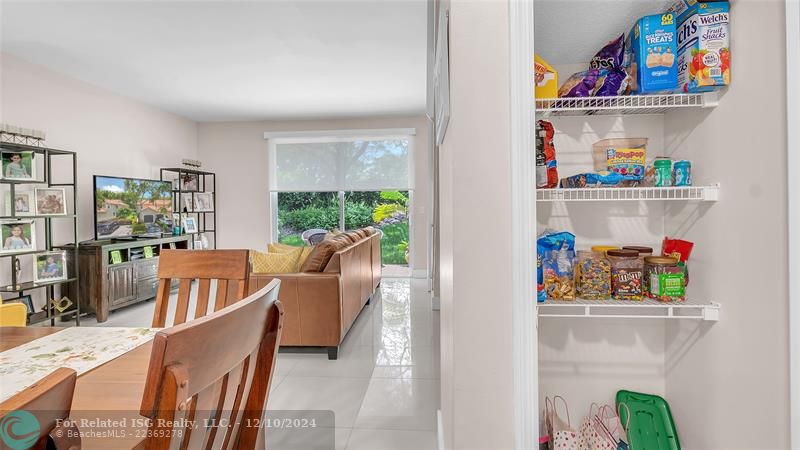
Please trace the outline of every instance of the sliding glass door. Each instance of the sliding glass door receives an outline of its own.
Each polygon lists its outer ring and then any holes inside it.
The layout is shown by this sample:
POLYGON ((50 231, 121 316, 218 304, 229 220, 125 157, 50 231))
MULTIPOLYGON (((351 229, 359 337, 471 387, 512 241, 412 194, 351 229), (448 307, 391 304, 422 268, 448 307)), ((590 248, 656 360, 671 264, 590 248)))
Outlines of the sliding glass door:
POLYGON ((322 231, 347 230, 373 226, 381 230, 383 263, 405 265, 408 259, 410 235, 410 206, 413 192, 411 162, 413 139, 412 135, 364 136, 298 136, 270 138, 271 191, 273 222, 273 239, 291 245, 308 245, 308 236, 322 231))

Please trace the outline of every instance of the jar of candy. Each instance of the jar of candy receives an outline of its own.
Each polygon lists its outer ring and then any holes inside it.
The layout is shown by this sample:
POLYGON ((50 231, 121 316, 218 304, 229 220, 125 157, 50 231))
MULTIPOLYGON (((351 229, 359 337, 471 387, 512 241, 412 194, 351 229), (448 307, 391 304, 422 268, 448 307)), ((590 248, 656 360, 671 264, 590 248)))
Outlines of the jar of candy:
POLYGON ((672 186, 672 178, 673 172, 671 159, 664 157, 657 157, 654 162, 655 176, 654 186, 659 187, 667 187, 672 186))
POLYGON ((596 245, 591 247, 591 251, 600 253, 601 255, 605 257, 608 250, 615 250, 620 248, 616 246, 596 245))
POLYGON ((639 257, 639 253, 635 250, 630 250, 621 249, 607 251, 607 255, 611 264, 612 278, 612 297, 618 300, 642 300, 642 288, 643 266, 642 261, 639 257))
MULTIPOLYGON (((621 248, 628 250, 634 250, 639 254, 639 258, 644 266, 646 258, 652 256, 654 250, 650 247, 644 246, 624 246, 621 248)), ((648 279, 645 274, 642 279, 642 291, 646 296, 647 290, 647 285, 648 279)))
POLYGON ((606 299, 610 298, 611 292, 611 265, 604 253, 592 251, 578 251, 578 264, 576 270, 576 275, 578 295, 582 298, 595 300, 600 299, 606 299))
POLYGON ((652 298, 650 294, 650 281, 653 274, 663 273, 665 268, 670 267, 677 267, 678 261, 676 258, 660 256, 649 256, 644 259, 643 282, 642 281, 644 294, 652 298))
POLYGON ((647 286, 646 293, 648 297, 661 301, 672 302, 681 301, 685 300, 685 273, 684 268, 678 266, 678 259, 669 257, 662 257, 657 256, 645 258, 644 276, 647 281, 647 286))
POLYGON ((674 170, 674 174, 675 186, 692 186, 691 169, 691 162, 687 160, 681 160, 675 162, 673 170, 674 170))

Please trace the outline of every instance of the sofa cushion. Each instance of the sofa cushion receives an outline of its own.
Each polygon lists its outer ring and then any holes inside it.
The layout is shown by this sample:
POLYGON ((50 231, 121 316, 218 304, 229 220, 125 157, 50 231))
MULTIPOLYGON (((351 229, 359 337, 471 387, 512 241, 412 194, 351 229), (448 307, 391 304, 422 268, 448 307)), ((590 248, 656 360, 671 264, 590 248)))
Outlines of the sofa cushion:
POLYGON ((356 231, 354 232, 362 239, 364 239, 368 237, 368 236, 365 230, 363 229, 354 230, 356 231))
POLYGON ((355 243, 359 242, 362 238, 359 234, 354 231, 351 231, 346 233, 347 237, 350 239, 352 243, 355 243))
POLYGON ((269 273, 273 274, 286 273, 293 273, 297 272, 299 258, 301 257, 303 250, 300 246, 294 250, 283 253, 264 253, 253 250, 251 252, 251 257, 252 271, 255 273, 269 273))
POLYGON ((298 248, 302 250, 297 262, 295 272, 299 272, 303 264, 311 252, 314 246, 304 246, 300 247, 279 243, 269 243, 268 246, 268 253, 285 253, 294 251, 298 248))
POLYGON ((299 270, 302 272, 320 272, 324 270, 334 253, 342 247, 338 239, 327 239, 314 246, 299 270))

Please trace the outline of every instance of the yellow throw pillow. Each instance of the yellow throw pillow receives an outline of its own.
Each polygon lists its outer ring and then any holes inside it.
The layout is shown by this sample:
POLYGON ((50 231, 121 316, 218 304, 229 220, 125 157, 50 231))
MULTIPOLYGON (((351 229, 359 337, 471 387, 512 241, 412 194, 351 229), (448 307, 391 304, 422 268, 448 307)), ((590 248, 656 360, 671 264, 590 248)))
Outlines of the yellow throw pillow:
POLYGON ((313 246, 305 246, 301 247, 293 246, 285 244, 277 243, 268 244, 268 253, 287 253, 295 251, 298 249, 302 250, 298 259, 295 272, 300 272, 300 269, 310 253, 313 249, 313 246))
POLYGON ((290 273, 295 273, 298 269, 298 262, 303 249, 299 247, 295 250, 284 253, 264 253, 253 250, 251 254, 252 269, 254 273, 269 273, 273 274, 290 273))
POLYGON ((269 253, 285 253, 293 251, 302 247, 293 246, 285 244, 279 243, 270 243, 267 248, 269 253))

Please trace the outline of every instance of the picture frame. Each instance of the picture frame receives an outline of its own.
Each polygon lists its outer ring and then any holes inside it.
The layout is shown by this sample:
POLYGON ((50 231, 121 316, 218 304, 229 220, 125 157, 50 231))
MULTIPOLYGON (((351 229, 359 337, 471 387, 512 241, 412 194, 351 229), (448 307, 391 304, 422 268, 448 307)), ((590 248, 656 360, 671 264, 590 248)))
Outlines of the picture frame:
POLYGON ((182 211, 187 212, 192 212, 194 209, 194 205, 193 194, 188 194, 186 195, 182 195, 181 197, 182 205, 179 205, 182 211))
POLYGON ((0 221, 0 254, 9 254, 31 252, 36 250, 36 231, 34 221, 0 221))
POLYGON ((34 188, 35 197, 36 213, 38 215, 50 215, 54 216, 67 214, 66 205, 66 192, 64 188, 34 188))
POLYGON ((0 159, 2 166, 2 171, 0 178, 4 179, 19 180, 36 180, 36 153, 32 151, 21 151, 17 152, 7 151, 2 151, 0 154, 0 159))
POLYGON ((195 173, 183 173, 180 178, 180 191, 194 192, 199 191, 199 175, 195 173))
POLYGON ((193 249, 196 250, 202 250, 203 248, 202 241, 198 239, 194 239, 196 240, 193 240, 193 249))
POLYGON ((200 239, 202 246, 203 249, 208 249, 210 248, 209 241, 205 233, 201 233, 200 235, 200 239))
POLYGON ((184 233, 189 234, 198 233, 197 219, 192 216, 184 216, 182 221, 183 223, 184 233))
POLYGON ((2 304, 18 303, 22 303, 26 306, 28 315, 35 313, 32 297, 31 295, 23 295, 18 297, 9 299, 2 300, 2 304))
POLYGON ((5 197, 5 216, 14 216, 22 217, 35 215, 35 204, 33 192, 29 190, 16 190, 14 200, 12 201, 10 192, 6 192, 5 197))
POLYGON ((194 211, 199 212, 214 212, 214 198, 213 193, 209 192, 199 192, 194 194, 194 202, 193 206, 194 211))
POLYGON ((67 280, 67 263, 65 251, 55 251, 51 252, 46 252, 35 255, 33 262, 34 283, 49 282, 63 280, 67 280))

